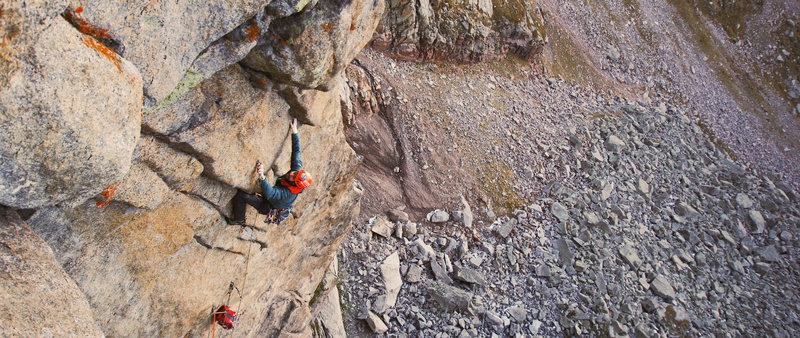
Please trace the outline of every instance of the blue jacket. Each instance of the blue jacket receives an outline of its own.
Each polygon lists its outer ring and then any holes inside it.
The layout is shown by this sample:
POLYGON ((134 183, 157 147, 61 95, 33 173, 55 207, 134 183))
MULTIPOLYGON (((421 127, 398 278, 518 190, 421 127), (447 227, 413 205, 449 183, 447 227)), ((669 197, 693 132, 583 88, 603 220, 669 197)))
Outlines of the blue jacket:
MULTIPOLYGON (((262 180, 259 182, 261 186, 264 198, 269 202, 273 209, 284 209, 291 208, 298 195, 291 192, 288 187, 281 184, 282 177, 279 177, 276 181, 274 186, 271 186, 266 180, 262 180)), ((302 169, 302 163, 300 159, 300 142, 299 135, 295 133, 291 134, 292 140, 292 149, 290 169, 292 171, 296 171, 302 169)))

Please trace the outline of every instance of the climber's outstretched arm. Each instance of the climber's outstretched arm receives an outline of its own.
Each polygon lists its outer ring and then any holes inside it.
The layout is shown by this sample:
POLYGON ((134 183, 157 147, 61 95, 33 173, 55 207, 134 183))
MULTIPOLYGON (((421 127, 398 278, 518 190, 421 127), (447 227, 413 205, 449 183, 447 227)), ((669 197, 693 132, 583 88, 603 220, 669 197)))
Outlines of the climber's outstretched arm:
POLYGON ((292 122, 290 126, 292 133, 292 150, 290 168, 291 171, 297 171, 302 169, 302 162, 300 158, 301 151, 300 148, 300 140, 299 135, 297 131, 297 120, 293 118, 292 122))

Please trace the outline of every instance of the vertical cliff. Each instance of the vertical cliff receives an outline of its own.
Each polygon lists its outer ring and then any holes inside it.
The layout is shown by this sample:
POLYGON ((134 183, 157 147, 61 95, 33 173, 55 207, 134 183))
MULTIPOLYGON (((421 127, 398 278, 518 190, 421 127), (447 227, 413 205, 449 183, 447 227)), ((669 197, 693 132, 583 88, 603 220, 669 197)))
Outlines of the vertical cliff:
MULTIPOLYGON (((105 336, 165 336, 204 335, 212 328, 211 308, 228 302, 241 316, 234 335, 255 336, 308 335, 311 312, 308 305, 358 207, 360 192, 353 180, 358 159, 345 140, 341 118, 342 70, 369 40, 384 10, 384 2, 373 0, 268 1, 223 0, 158 3, 143 1, 112 3, 101 1, 68 2, 12 1, 1 5, 0 84, 0 204, 21 210, 29 228, 45 241, 21 242, 32 252, 51 248, 56 260, 87 300, 96 324, 105 336), (256 190, 253 168, 256 158, 273 166, 278 176, 288 170, 290 148, 287 128, 292 116, 304 123, 300 128, 304 167, 314 175, 314 185, 300 196, 289 219, 277 227, 265 223, 251 209, 244 229, 224 223, 235 189, 256 190)), ((64 334, 90 334, 79 325, 64 334)))

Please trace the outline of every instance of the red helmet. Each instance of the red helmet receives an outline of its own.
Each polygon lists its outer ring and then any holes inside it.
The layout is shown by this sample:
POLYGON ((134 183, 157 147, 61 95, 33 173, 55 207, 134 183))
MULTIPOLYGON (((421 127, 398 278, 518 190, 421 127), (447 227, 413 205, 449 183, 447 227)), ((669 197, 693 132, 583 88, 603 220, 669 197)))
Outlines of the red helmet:
POLYGON ((312 182, 312 178, 310 174, 305 171, 306 170, 301 169, 296 174, 294 182, 295 186, 299 187, 304 189, 309 187, 310 186, 312 182))

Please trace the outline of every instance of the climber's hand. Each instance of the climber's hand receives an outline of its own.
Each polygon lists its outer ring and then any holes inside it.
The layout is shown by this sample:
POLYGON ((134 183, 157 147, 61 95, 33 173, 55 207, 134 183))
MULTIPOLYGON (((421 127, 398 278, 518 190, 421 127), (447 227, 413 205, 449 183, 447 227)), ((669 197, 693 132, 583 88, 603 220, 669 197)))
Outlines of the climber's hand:
POLYGON ((258 175, 259 179, 264 179, 264 169, 262 164, 259 159, 256 164, 256 171, 258 175))
POLYGON ((292 133, 296 134, 297 132, 297 119, 295 118, 293 118, 291 123, 290 124, 290 129, 292 133))

